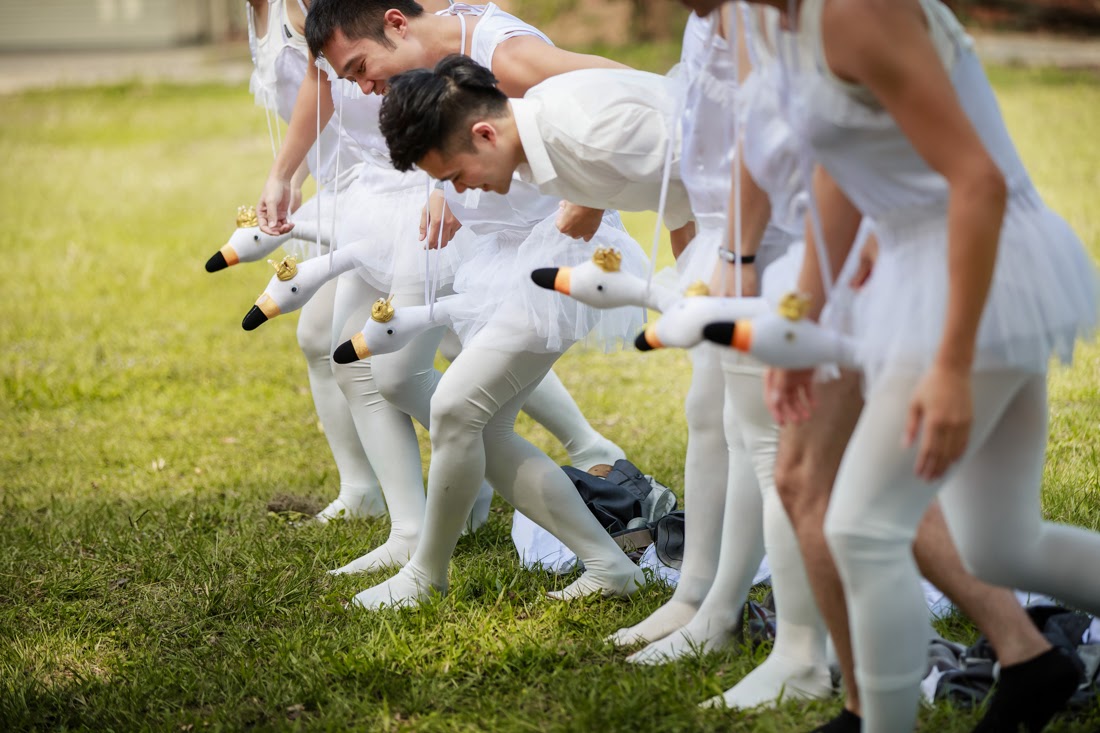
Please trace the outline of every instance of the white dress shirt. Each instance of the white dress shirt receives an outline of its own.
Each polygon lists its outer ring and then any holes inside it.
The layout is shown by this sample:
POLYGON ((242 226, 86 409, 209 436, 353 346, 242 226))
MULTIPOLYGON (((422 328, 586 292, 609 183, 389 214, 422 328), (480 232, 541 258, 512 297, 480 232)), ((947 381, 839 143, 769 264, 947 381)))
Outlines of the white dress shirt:
POLYGON ((669 229, 677 229, 692 219, 690 203, 680 177, 679 94, 673 79, 636 70, 590 69, 556 75, 531 88, 523 98, 509 100, 527 161, 516 170, 521 180, 536 184, 540 191, 586 207, 632 211, 657 210, 668 145, 673 145, 671 176, 664 219, 669 229))

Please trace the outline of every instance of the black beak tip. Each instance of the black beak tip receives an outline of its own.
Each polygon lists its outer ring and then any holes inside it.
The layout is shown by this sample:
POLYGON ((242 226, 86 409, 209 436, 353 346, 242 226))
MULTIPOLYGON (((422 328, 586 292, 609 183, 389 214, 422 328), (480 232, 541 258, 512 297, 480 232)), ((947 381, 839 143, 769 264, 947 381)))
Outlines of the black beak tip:
POLYGON ((709 341, 727 346, 732 344, 735 327, 735 322, 719 322, 706 325, 703 330, 703 338, 709 341))
POLYGON ((332 356, 333 361, 338 364, 349 364, 358 361, 359 358, 352 341, 348 340, 340 344, 335 350, 332 356))
POLYGON ((259 307, 254 305, 245 316, 242 322, 242 328, 247 331, 253 331, 268 320, 267 316, 263 312, 259 307))
POLYGON ((228 267, 228 264, 222 252, 218 250, 206 263, 205 268, 207 272, 211 273, 219 271, 228 267))
POLYGON ((531 278, 536 285, 549 290, 554 290, 555 281, 557 276, 558 268, 540 268, 535 270, 531 274, 531 278))
POLYGON ((647 341, 645 331, 643 331, 637 335, 634 343, 637 350, 642 351, 648 351, 653 350, 652 345, 647 341))

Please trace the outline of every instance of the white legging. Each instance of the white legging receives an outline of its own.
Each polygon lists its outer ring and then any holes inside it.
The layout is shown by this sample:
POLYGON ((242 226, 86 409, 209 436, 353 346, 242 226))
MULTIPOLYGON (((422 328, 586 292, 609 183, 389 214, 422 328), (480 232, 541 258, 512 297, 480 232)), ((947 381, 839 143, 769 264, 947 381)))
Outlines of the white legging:
POLYGON ((378 487, 378 482, 360 440, 346 399, 334 376, 331 357, 331 338, 337 282, 332 280, 325 284, 301 310, 297 328, 297 339, 302 352, 306 359, 310 386, 316 411, 339 472, 341 491, 360 495, 370 491, 377 494, 365 509, 371 513, 383 513, 384 509, 378 487))
POLYGON ((484 475, 505 500, 563 541, 581 559, 589 572, 615 574, 628 559, 587 509, 570 480, 550 458, 514 432, 514 422, 523 403, 547 373, 561 353, 515 353, 496 350, 493 328, 489 325, 467 345, 443 375, 431 401, 430 430, 432 445, 424 535, 407 569, 441 589, 447 588, 448 563, 484 475))
MULTIPOLYGON (((386 373, 376 365, 377 357, 342 365, 332 363, 331 368, 347 401, 364 449, 382 487, 391 521, 389 543, 402 561, 409 555, 419 539, 423 520, 425 501, 421 456, 412 421, 408 414, 386 400, 379 392, 375 375, 386 373)), ((385 295, 365 282, 356 272, 349 272, 338 277, 330 344, 337 344, 349 339, 360 330, 370 316, 371 308, 376 299, 385 295)))
POLYGON ((920 375, 887 373, 874 386, 843 458, 826 518, 825 531, 845 588, 865 733, 894 733, 911 729, 915 721, 920 680, 925 670, 929 623, 911 547, 920 520, 941 487, 942 506, 963 561, 978 578, 991 583, 1046 594, 1094 614, 1100 613, 1100 533, 1042 521, 1040 494, 1047 433, 1046 376, 1040 373, 988 372, 973 375, 973 424, 966 454, 942 482, 927 483, 913 474, 917 449, 900 447, 910 399, 920 375))

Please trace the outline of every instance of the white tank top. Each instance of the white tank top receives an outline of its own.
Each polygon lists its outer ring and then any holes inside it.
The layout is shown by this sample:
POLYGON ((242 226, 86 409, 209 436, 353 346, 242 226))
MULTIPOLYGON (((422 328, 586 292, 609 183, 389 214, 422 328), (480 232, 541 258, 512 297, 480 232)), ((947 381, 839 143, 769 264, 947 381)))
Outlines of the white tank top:
MULTIPOLYGON (((294 28, 287 14, 285 0, 269 0, 268 27, 263 37, 258 35, 250 4, 248 15, 250 45, 254 64, 250 87, 258 104, 273 111, 286 122, 290 120, 300 87, 306 75, 309 53, 304 36, 294 28)), ((321 157, 319 167, 315 147, 307 154, 306 160, 311 174, 321 187, 332 183, 336 172, 336 160, 339 153, 341 179, 346 178, 364 159, 364 153, 351 135, 338 133, 338 125, 330 124, 320 133, 321 157)))
MULTIPOLYGON (((528 230, 554 213, 558 207, 559 199, 541 194, 535 186, 513 178, 511 189, 506 196, 490 192, 474 191, 458 194, 450 183, 446 187, 446 198, 456 217, 476 235, 510 229, 528 230)), ((527 35, 536 37, 553 46, 549 38, 536 28, 503 11, 493 3, 485 5, 456 4, 438 15, 459 15, 478 18, 467 53, 475 62, 491 70, 493 58, 497 46, 510 38, 527 35)))

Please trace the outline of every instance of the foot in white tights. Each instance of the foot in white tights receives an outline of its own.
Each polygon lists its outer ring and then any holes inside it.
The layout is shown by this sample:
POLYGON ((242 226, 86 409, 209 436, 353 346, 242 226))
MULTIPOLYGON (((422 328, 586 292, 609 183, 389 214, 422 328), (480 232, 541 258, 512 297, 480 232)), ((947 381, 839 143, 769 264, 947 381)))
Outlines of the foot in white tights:
POLYGON ((706 654, 724 647, 733 637, 737 629, 737 622, 735 618, 718 619, 697 614, 686 625, 662 638, 651 643, 641 650, 628 657, 626 661, 637 664, 657 665, 673 662, 681 658, 706 654))
POLYGON ((681 628, 693 618, 697 611, 697 606, 672 599, 648 617, 636 625, 620 629, 605 639, 616 646, 623 647, 652 642, 662 638, 681 628))
POLYGON ((568 453, 571 465, 580 470, 587 471, 594 466, 601 464, 613 465, 617 461, 626 457, 625 452, 615 443, 596 433, 597 439, 580 448, 573 448, 567 444, 568 453))
POLYGON ((374 487, 363 489, 348 487, 342 487, 339 496, 314 517, 318 522, 325 524, 336 519, 369 518, 384 516, 386 512, 386 506, 379 487, 374 487))
POLYGON ((446 587, 434 588, 426 575, 420 572, 412 565, 406 565, 401 571, 386 581, 361 592, 354 597, 352 605, 371 610, 386 608, 413 608, 428 600, 434 590, 440 593, 446 593, 446 587))
POLYGON ((828 667, 824 664, 816 665, 778 655, 773 652, 765 661, 737 684, 722 695, 707 700, 700 706, 749 709, 761 706, 773 706, 779 702, 800 699, 821 699, 831 696, 834 692, 828 667))
POLYGON ((642 569, 634 566, 626 560, 632 569, 626 569, 608 573, 598 574, 594 571, 586 571, 575 581, 561 591, 551 591, 546 595, 557 600, 572 600, 594 595, 627 597, 646 584, 646 580, 642 569))
POLYGON ((416 538, 409 539, 391 536, 383 545, 339 568, 328 572, 332 575, 337 575, 373 572, 389 568, 401 568, 408 563, 416 547, 416 538))

